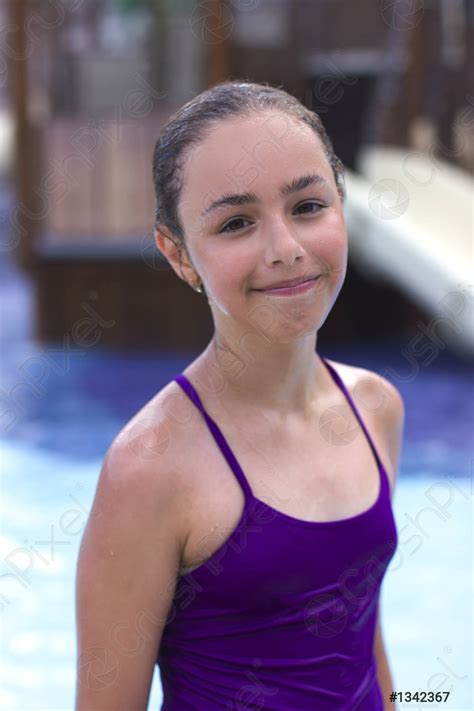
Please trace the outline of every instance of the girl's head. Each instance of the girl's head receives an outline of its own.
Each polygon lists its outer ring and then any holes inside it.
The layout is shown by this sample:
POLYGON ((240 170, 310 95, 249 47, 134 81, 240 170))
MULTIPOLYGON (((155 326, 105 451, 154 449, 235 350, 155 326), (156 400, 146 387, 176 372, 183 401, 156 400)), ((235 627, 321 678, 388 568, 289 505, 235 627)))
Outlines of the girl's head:
POLYGON ((347 260, 347 238, 342 207, 345 194, 344 169, 318 116, 285 91, 262 84, 233 80, 223 82, 203 92, 180 108, 165 124, 156 143, 153 158, 153 177, 157 203, 155 233, 156 243, 178 275, 195 288, 202 285, 209 301, 216 327, 236 334, 250 325, 255 328, 263 311, 272 314, 273 330, 291 337, 319 329, 329 312, 343 283, 347 260), (260 290, 277 282, 320 275, 312 290, 296 296, 274 296, 260 290))

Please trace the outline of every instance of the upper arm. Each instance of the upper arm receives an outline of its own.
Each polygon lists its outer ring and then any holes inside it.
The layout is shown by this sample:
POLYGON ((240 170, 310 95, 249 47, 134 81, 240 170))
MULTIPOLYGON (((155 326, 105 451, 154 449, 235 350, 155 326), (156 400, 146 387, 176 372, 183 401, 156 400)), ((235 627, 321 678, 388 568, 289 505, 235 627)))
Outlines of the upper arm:
POLYGON ((405 424, 405 405, 401 393, 390 381, 383 378, 385 391, 387 394, 387 404, 384 410, 384 430, 386 434, 387 449, 393 471, 398 474, 403 441, 403 432, 405 424))
POLYGON ((404 402, 401 394, 397 388, 385 378, 381 378, 383 384, 384 394, 384 405, 382 409, 382 426, 385 439, 385 447, 390 461, 392 474, 391 491, 392 497, 399 470, 403 440, 403 436, 405 417, 405 411, 404 402))
POLYGON ((182 548, 182 539, 176 514, 177 499, 173 479, 159 458, 151 461, 144 459, 119 438, 108 451, 103 463, 90 515, 82 538, 77 565, 76 584, 77 670, 75 711, 146 711, 152 680, 162 634, 173 599, 182 548))
MULTIPOLYGON (((384 443, 391 466, 392 475, 391 490, 392 497, 399 469, 402 448, 405 417, 405 408, 403 398, 398 389, 389 381, 378 374, 374 374, 377 387, 382 387, 381 410, 381 427, 384 437, 384 443)), ((380 599, 377 605, 377 612, 374 642, 374 651, 376 658, 384 657, 385 653, 381 620, 380 599)))
POLYGON ((387 469, 390 477, 390 494, 392 498, 399 470, 403 440, 405 413, 404 401, 398 389, 389 381, 375 372, 365 370, 359 381, 360 386, 364 388, 363 402, 367 404, 368 412, 374 415, 372 432, 381 449, 387 456, 390 465, 387 469))

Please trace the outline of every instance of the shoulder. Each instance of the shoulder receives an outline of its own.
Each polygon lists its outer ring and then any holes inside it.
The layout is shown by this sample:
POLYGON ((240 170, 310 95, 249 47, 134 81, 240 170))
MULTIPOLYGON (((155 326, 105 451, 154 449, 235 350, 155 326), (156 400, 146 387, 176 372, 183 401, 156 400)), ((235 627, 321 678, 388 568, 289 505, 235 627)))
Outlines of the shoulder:
POLYGON ((144 472, 152 471, 158 466, 165 471, 173 470, 176 478, 179 469, 180 455, 183 436, 191 430, 195 422, 195 409, 187 396, 174 380, 167 384, 126 423, 113 440, 108 452, 110 456, 115 453, 130 462, 136 462, 144 472))
POLYGON ((398 388, 387 379, 376 372, 369 369, 345 364, 327 359, 338 373, 349 391, 362 418, 373 438, 376 446, 387 465, 386 469, 391 481, 391 490, 393 491, 399 468, 405 419, 405 406, 403 398, 398 388))
POLYGON ((147 513, 152 520, 158 512, 165 514, 177 537, 184 542, 187 535, 181 511, 186 509, 185 499, 189 495, 189 465, 186 465, 184 441, 189 441, 189 434, 193 427, 193 413, 181 388, 174 381, 169 383, 138 411, 131 418, 116 435, 106 452, 99 481, 99 486, 106 486, 109 492, 117 492, 117 496, 124 497, 139 510, 143 511, 143 523, 147 513))
POLYGON ((83 661, 91 648, 108 651, 113 664, 118 663, 118 654, 125 654, 127 658, 113 684, 101 689, 82 684, 77 687, 77 709, 115 708, 145 708, 163 631, 170 614, 174 614, 173 597, 182 561, 186 531, 183 525, 182 503, 189 494, 180 485, 182 478, 179 462, 174 461, 172 456, 177 447, 173 426, 167 421, 160 407, 162 395, 154 398, 127 423, 115 438, 107 450, 100 473, 93 502, 80 545, 76 577, 76 602, 78 635, 78 658, 83 661))
POLYGON ((365 394, 373 408, 378 403, 378 411, 390 420, 398 420, 403 419, 405 410, 403 398, 397 387, 387 379, 376 372, 362 367, 358 367, 326 359, 337 371, 346 386, 357 393, 362 400, 365 394))

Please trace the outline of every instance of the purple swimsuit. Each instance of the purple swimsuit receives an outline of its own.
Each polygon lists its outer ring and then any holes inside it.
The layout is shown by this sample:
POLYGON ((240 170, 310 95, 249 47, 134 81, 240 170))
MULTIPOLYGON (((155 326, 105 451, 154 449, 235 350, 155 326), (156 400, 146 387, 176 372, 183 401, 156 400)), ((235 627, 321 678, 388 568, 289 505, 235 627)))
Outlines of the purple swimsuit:
MULTIPOLYGON (((157 660, 163 691, 162 711, 383 711, 383 701, 377 678, 373 649, 377 608, 382 580, 399 541, 391 505, 388 477, 371 438, 346 387, 333 367, 322 358, 334 380, 344 393, 367 438, 378 466, 380 482, 378 498, 368 510, 349 518, 325 522, 304 521, 278 511, 254 496, 246 477, 217 425, 206 413, 195 389, 182 373, 174 378, 201 412, 217 444, 244 492, 245 504, 237 526, 213 555, 197 568, 179 577, 173 601, 164 630, 157 660)), ((203 559, 206 546, 203 540, 203 559)))

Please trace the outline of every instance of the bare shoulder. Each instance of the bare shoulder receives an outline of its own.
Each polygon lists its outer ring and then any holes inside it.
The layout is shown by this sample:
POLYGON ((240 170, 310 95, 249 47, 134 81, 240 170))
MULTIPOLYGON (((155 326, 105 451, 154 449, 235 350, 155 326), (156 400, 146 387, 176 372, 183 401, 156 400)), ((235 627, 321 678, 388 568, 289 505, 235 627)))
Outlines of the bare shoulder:
POLYGON ((177 383, 173 380, 167 384, 130 419, 115 437, 106 454, 107 467, 115 478, 127 477, 126 485, 149 497, 152 502, 155 497, 167 501, 168 508, 173 507, 176 531, 183 543, 188 536, 186 512, 192 499, 193 476, 189 466, 189 451, 198 418, 196 409, 177 383))
POLYGON ((144 470, 150 471, 150 476, 159 462, 161 470, 168 471, 173 470, 175 481, 179 475, 182 450, 181 446, 183 438, 193 427, 196 421, 195 408, 177 383, 173 380, 168 383, 127 422, 114 439, 110 448, 138 459, 144 470))
POLYGON ((362 389, 366 390, 366 396, 372 400, 377 397, 380 401, 380 412, 385 413, 389 420, 392 418, 399 419, 404 416, 404 402, 401 394, 397 387, 387 379, 376 372, 365 368, 350 365, 326 359, 336 370, 346 385, 351 389, 360 390, 362 398, 362 389))
POLYGON ((182 498, 186 492, 184 477, 186 469, 181 466, 180 447, 183 425, 186 421, 186 413, 178 393, 168 384, 138 411, 122 428, 115 437, 108 448, 103 461, 96 490, 95 503, 100 502, 102 509, 112 512, 113 507, 120 512, 124 522, 139 533, 142 528, 144 537, 150 538, 159 531, 160 535, 165 529, 169 541, 179 550, 185 538, 185 533, 181 526, 180 513, 182 506, 182 498))
POLYGON ((100 473, 90 514, 81 542, 77 566, 76 585, 76 609, 79 671, 86 662, 89 649, 96 648, 105 651, 117 673, 112 683, 105 688, 82 683, 78 674, 75 711, 96 708, 105 711, 122 708, 146 709, 155 665, 164 627, 172 610, 173 598, 180 567, 186 532, 181 514, 187 493, 179 462, 178 424, 164 414, 161 406, 170 390, 165 388, 139 411, 120 431, 107 450, 100 473))
POLYGON ((405 407, 403 398, 398 388, 387 379, 376 372, 362 367, 358 367, 326 359, 334 367, 349 390, 361 416, 369 430, 381 455, 385 455, 384 463, 387 462, 386 469, 390 479, 391 489, 393 493, 400 462, 405 418, 405 407))

